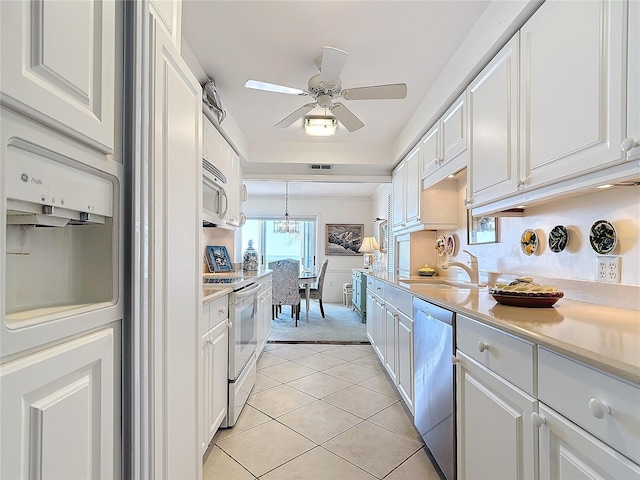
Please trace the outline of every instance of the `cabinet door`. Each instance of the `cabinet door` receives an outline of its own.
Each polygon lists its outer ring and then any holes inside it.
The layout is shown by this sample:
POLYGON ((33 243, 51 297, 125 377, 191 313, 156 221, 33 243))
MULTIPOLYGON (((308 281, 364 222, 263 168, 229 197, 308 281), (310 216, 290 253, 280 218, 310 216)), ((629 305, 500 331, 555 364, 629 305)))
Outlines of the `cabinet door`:
POLYGON ((518 35, 516 34, 469 86, 467 91, 469 138, 468 199, 471 205, 478 205, 501 198, 516 192, 517 186, 518 164, 517 122, 518 102, 518 35))
POLYGON ((212 164, 216 165, 218 160, 220 139, 222 138, 217 130, 208 118, 203 113, 202 117, 203 131, 203 157, 210 161, 212 164))
MULTIPOLYGON (((441 167, 453 161, 466 151, 467 147, 466 118, 465 96, 464 94, 456 100, 443 116, 441 120, 442 128, 442 154, 441 167)), ((463 167, 465 162, 461 162, 459 168, 463 167)), ((448 171, 447 174, 452 173, 448 171)))
POLYGON ((366 328, 367 336, 369 339, 371 344, 375 347, 374 327, 373 316, 375 301, 373 294, 368 292, 366 298, 366 308, 369 313, 370 311, 369 317, 366 323, 366 328))
POLYGON ((154 329, 151 341, 153 390, 150 394, 155 407, 154 426, 155 445, 153 467, 157 478, 194 478, 198 477, 199 429, 196 415, 184 416, 183 405, 197 405, 198 323, 190 320, 197 318, 202 266, 199 233, 201 229, 199 192, 202 180, 199 167, 201 160, 202 108, 201 87, 164 30, 151 22, 150 33, 152 91, 150 113, 152 138, 149 156, 152 176, 148 200, 153 227, 149 232, 150 295, 149 314, 151 318, 162 319, 162 328, 154 329))
POLYGON ((2 67, 0 75, 2 101, 18 111, 69 135, 107 154, 113 153, 114 145, 115 77, 120 68, 116 63, 116 8, 119 2, 59 1, 42 1, 24 2, 0 1, 2 67))
POLYGON ((105 479, 119 478, 119 468, 113 464, 119 458, 120 436, 116 429, 120 420, 119 405, 113 402, 119 394, 119 361, 115 355, 116 347, 120 342, 112 328, 107 328, 4 364, 0 368, 0 393, 2 412, 0 477, 10 479, 26 478, 105 479))
POLYGON ((421 169, 419 147, 415 147, 408 155, 405 161, 406 163, 405 204, 406 226, 412 226, 420 223, 421 207, 421 192, 422 194, 421 169))
POLYGON ((405 224, 406 215, 405 210, 405 190, 407 171, 407 166, 405 162, 402 162, 395 170, 393 173, 392 180, 393 203, 392 207, 393 219, 393 229, 396 230, 403 228, 405 224))
POLYGON ((628 41, 627 90, 627 137, 636 142, 637 146, 627 153, 627 160, 640 160, 640 2, 636 1, 629 1, 628 41))
POLYGON ((534 479, 537 442, 531 420, 531 413, 536 410, 537 401, 464 355, 458 350, 457 355, 459 359, 457 370, 457 399, 458 479, 534 479))
POLYGON ((374 342, 375 340, 374 349, 384 366, 385 358, 385 304, 379 297, 375 296, 374 299, 374 311, 370 313, 369 317, 373 322, 374 342))
POLYGON ((624 76, 625 1, 609 0, 574 2, 552 0, 544 3, 521 29, 520 68, 521 76, 520 123, 520 162, 521 166, 520 179, 526 188, 541 186, 614 165, 623 161, 620 149, 623 122, 624 76))
POLYGON ((540 430, 539 438, 540 446, 540 479, 603 479, 608 478, 625 479, 640 478, 640 467, 628 459, 544 405, 540 403, 540 416, 545 421, 540 430))
POLYGON ((425 135, 420 142, 420 149, 421 151, 423 168, 422 173, 423 178, 432 174, 439 168, 442 157, 441 148, 440 131, 441 133, 441 124, 439 120, 425 135))
POLYGON ((396 345, 397 357, 396 374, 398 390, 405 402, 405 403, 412 413, 414 412, 413 372, 413 320, 403 313, 398 311, 398 319, 396 345))
POLYGON ((181 45, 181 22, 182 0, 150 0, 150 11, 152 12, 156 19, 157 24, 161 25, 171 38, 176 48, 180 51, 181 45))
POLYGON ((228 322, 222 322, 213 328, 212 327, 207 341, 210 347, 209 359, 210 363, 209 371, 211 384, 209 404, 207 406, 209 413, 207 416, 209 418, 208 431, 209 441, 211 439, 221 424, 227 413, 228 367, 228 322))
POLYGON ((394 384, 397 384, 396 361, 397 331, 397 325, 399 321, 398 316, 398 312, 394 307, 387 305, 385 309, 384 326, 385 331, 384 358, 384 366, 394 384))

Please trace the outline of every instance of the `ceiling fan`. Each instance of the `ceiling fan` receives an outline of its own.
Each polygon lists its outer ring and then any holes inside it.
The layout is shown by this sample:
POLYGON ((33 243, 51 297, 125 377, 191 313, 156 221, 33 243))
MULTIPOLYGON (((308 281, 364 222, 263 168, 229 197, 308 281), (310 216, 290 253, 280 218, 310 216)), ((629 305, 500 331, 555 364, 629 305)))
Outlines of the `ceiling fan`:
POLYGON ((407 86, 403 83, 359 87, 342 90, 340 76, 348 54, 334 47, 324 46, 322 55, 315 63, 320 73, 310 78, 307 91, 300 89, 253 80, 248 80, 244 86, 253 89, 286 94, 312 97, 314 102, 306 104, 287 116, 275 125, 277 127, 286 128, 318 106, 322 108, 329 109, 339 122, 350 132, 356 131, 365 125, 360 119, 358 119, 345 105, 334 100, 341 98, 348 100, 395 99, 406 98, 407 86))

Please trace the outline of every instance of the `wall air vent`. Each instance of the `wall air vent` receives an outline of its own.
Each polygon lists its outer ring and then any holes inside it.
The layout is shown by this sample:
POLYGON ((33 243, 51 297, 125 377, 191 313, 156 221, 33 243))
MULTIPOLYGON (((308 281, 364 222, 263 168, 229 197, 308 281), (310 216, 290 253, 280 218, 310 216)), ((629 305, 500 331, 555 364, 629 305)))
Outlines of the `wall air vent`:
POLYGON ((328 164, 311 164, 310 167, 313 170, 328 170, 332 169, 332 165, 328 164))

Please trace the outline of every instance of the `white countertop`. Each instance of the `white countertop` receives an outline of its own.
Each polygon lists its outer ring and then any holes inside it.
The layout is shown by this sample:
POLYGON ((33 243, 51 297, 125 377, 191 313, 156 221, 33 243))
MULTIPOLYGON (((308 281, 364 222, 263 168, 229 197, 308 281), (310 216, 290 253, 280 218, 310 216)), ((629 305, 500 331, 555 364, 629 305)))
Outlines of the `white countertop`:
POLYGON ((439 288, 433 285, 416 283, 399 285, 398 281, 388 281, 384 275, 373 274, 373 276, 398 287, 407 288, 416 296, 430 302, 468 316, 568 356, 635 383, 640 383, 640 311, 609 307, 561 298, 552 308, 528 308, 508 306, 497 303, 489 293, 487 287, 479 289, 454 288, 439 288))

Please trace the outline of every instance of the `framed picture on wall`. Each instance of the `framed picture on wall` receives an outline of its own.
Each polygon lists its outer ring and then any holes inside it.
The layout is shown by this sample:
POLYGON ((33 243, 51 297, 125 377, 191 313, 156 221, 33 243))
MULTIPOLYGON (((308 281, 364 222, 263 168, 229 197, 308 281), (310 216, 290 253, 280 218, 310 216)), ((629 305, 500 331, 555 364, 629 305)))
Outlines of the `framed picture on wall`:
POLYGON ((468 245, 477 244, 494 243, 498 242, 498 217, 480 217, 472 216, 471 210, 468 210, 468 216, 467 231, 468 237, 467 241, 468 245))
POLYGON ((379 223, 379 245, 381 253, 387 253, 388 237, 388 224, 386 220, 379 223))
POLYGON ((326 224, 325 255, 362 255, 359 250, 363 240, 364 228, 364 224, 326 224))

